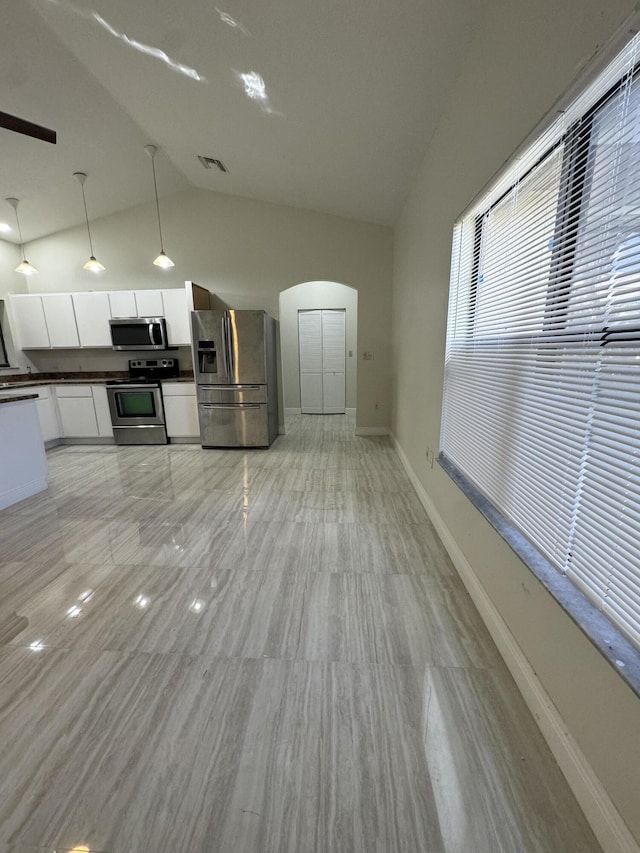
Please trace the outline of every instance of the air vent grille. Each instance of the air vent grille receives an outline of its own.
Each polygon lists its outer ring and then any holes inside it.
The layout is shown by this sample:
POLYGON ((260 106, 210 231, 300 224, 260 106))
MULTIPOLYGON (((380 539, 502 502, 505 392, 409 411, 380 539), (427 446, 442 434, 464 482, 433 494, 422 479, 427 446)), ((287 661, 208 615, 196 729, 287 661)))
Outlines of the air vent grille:
POLYGON ((221 172, 226 173, 229 171, 221 160, 201 155, 198 155, 198 159, 201 163, 205 169, 213 169, 217 168, 221 172))

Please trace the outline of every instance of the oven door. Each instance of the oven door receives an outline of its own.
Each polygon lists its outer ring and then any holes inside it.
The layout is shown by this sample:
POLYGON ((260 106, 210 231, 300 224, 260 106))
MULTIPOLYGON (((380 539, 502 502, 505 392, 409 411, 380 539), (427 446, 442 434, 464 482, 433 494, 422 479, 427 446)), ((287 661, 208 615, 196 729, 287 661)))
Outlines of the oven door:
POLYGON ((131 384, 107 387, 107 392, 112 424, 115 427, 165 425, 164 412, 160 386, 141 383, 137 384, 131 384))

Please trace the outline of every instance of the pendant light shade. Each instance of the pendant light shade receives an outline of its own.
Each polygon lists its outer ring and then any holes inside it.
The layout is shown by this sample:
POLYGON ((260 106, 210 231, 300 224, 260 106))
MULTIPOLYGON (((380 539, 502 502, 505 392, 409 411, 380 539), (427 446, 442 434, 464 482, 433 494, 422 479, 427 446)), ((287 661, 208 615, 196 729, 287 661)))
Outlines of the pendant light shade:
POLYGON ((162 268, 166 269, 170 268, 174 266, 174 262, 168 257, 164 251, 161 251, 159 255, 154 259, 153 264, 162 268))
POLYGON ((25 258, 24 246, 20 223, 18 213, 19 200, 16 198, 7 198, 6 200, 14 210, 16 219, 20 242, 20 250, 22 259, 19 265, 15 269, 15 271, 27 276, 39 273, 38 270, 25 258))
POLYGON ((147 145, 144 150, 151 159, 152 165, 153 178, 156 207, 158 223, 160 243, 160 252, 153 262, 153 264, 164 269, 172 268, 174 265, 173 261, 166 255, 164 249, 160 215, 155 166, 155 156, 158 150, 156 146, 152 145, 147 145))
POLYGON ((72 175, 79 181, 81 187, 84 210, 90 249, 90 257, 83 267, 86 270, 97 273, 106 269, 95 257, 92 242, 85 195, 84 184, 87 177, 86 173, 80 172, 76 172, 72 175))

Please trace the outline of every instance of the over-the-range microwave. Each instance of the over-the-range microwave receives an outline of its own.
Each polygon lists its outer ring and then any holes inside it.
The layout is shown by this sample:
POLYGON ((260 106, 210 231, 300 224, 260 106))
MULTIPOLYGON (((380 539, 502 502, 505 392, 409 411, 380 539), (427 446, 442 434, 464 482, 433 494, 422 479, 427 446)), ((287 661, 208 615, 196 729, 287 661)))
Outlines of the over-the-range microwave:
POLYGON ((110 319, 110 326, 113 349, 118 350, 163 350, 168 348, 166 321, 161 317, 137 317, 133 318, 110 319))

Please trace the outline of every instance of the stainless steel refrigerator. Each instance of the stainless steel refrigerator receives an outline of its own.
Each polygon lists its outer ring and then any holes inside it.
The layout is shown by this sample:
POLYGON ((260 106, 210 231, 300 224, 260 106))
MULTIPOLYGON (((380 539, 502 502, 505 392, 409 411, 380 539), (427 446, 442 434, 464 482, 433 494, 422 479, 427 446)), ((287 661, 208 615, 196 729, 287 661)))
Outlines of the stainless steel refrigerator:
POLYGON ((202 310, 192 312, 192 335, 194 355, 194 372, 196 383, 202 447, 268 447, 278 435, 278 419, 275 321, 263 311, 243 310, 222 311, 202 310))

